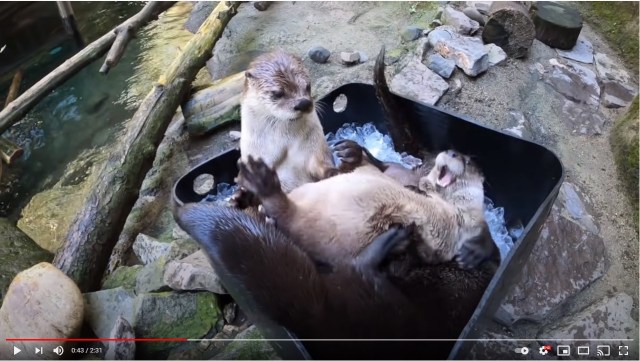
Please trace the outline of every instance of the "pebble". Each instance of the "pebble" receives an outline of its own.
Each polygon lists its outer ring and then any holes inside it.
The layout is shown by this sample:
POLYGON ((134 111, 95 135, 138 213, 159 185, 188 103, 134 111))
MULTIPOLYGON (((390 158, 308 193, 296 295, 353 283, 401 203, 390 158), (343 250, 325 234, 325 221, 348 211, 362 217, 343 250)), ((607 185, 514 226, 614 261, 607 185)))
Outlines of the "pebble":
POLYGON ((360 60, 360 54, 357 52, 341 52, 340 57, 341 60, 343 64, 348 65, 352 65, 357 64, 360 60))
POLYGON ((442 77, 448 79, 452 74, 455 68, 455 61, 448 59, 443 58, 442 56, 436 53, 437 54, 432 54, 427 57, 426 63, 427 67, 442 77))
POLYGON ((331 52, 327 49, 321 46, 316 46, 308 50, 308 55, 311 60, 317 63, 318 63, 322 64, 327 62, 331 54, 331 52))
POLYGON ((405 42, 413 41, 419 38, 422 34, 422 29, 419 28, 415 26, 407 26, 402 30, 400 35, 401 35, 402 40, 405 42))

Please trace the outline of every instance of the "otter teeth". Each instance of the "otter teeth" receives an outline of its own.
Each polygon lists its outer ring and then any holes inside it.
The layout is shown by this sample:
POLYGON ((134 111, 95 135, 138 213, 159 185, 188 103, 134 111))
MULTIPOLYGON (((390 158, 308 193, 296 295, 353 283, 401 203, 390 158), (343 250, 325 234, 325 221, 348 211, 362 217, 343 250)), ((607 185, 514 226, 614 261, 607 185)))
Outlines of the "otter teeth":
POLYGON ((448 167, 444 166, 441 169, 437 182, 436 182, 438 186, 443 187, 443 188, 448 186, 455 181, 455 177, 454 176, 448 169, 448 167))

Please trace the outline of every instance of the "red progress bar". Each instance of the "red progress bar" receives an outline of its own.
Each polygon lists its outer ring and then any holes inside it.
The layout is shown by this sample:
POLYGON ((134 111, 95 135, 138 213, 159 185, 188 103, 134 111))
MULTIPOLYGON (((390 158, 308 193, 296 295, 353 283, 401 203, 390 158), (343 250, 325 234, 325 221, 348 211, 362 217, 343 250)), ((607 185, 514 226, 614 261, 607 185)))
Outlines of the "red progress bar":
POLYGON ((185 342, 189 340, 186 338, 7 338, 6 341, 9 342, 15 342, 19 341, 28 342, 42 342, 46 341, 57 342, 82 342, 105 341, 113 341, 120 342, 124 341, 147 342, 185 342))

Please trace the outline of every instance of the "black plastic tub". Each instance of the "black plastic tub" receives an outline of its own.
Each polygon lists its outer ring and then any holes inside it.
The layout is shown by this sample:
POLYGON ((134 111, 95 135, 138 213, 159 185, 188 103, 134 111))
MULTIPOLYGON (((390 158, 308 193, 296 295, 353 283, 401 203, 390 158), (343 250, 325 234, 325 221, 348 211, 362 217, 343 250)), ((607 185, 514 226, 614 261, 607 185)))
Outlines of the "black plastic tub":
MULTIPOLYGON (((422 115, 417 121, 419 138, 428 150, 435 152, 452 148, 473 156, 485 175, 485 195, 494 201, 495 207, 504 207, 506 225, 522 222, 524 231, 506 257, 487 288, 474 313, 461 333, 449 356, 452 360, 466 357, 474 342, 463 340, 482 338, 487 322, 491 320, 509 288, 516 282, 524 265, 527 261, 544 223, 558 194, 564 175, 563 167, 557 156, 545 147, 478 124, 467 117, 413 100, 394 95, 402 106, 422 115)), ((322 99, 325 111, 320 114, 325 133, 334 132, 345 123, 374 123, 381 132, 386 133, 383 110, 377 99, 372 85, 354 83, 345 85, 333 91, 322 99), (342 93, 347 99, 346 109, 338 113, 333 110, 333 103, 342 93)), ((206 195, 199 195, 193 191, 193 182, 200 174, 212 174, 216 182, 232 183, 238 172, 236 163, 240 154, 236 149, 221 154, 195 167, 178 181, 174 188, 174 201, 181 204, 201 201, 206 195)), ((211 192, 215 194, 215 186, 211 192)))

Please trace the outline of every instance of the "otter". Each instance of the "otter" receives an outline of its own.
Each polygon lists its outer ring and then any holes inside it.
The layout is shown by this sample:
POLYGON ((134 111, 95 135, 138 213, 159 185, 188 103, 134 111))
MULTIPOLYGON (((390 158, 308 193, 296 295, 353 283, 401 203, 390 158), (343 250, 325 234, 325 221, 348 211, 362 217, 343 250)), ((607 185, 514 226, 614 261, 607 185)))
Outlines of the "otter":
MULTIPOLYGON (((324 135, 311 94, 311 86, 309 73, 299 57, 278 50, 257 57, 245 72, 245 80, 241 103, 241 129, 240 146, 241 158, 245 160, 250 156, 260 156, 266 164, 275 169, 281 182, 283 191, 288 192, 303 184, 320 180, 337 174, 332 155, 324 135)), ((233 196, 232 203, 241 205, 243 197, 251 197, 240 192, 233 196)))
POLYGON ((336 263, 333 272, 323 273, 317 267, 312 257, 301 248, 299 240, 234 208, 195 203, 175 209, 173 214, 178 224, 200 244, 226 288, 238 304, 260 328, 266 338, 273 339, 298 338, 300 342, 272 342, 284 359, 446 359, 454 342, 426 342, 419 339, 456 339, 470 318, 495 270, 495 264, 485 264, 474 270, 462 270, 452 263, 412 266, 409 277, 396 273, 401 267, 390 267, 390 251, 411 236, 406 228, 393 226, 372 240, 355 258, 336 263), (330 341, 314 342, 313 339, 412 339, 417 341, 330 341), (305 348, 295 347, 301 343, 305 348))
POLYGON ((418 243, 418 251, 422 259, 429 264, 450 261, 457 255, 464 268, 475 266, 495 250, 483 216, 482 176, 469 158, 456 157, 454 152, 443 152, 438 155, 437 167, 425 179, 423 187, 454 187, 447 194, 458 202, 447 201, 437 192, 415 193, 403 187, 393 179, 380 172, 376 167, 365 165, 355 168, 352 172, 342 174, 314 183, 309 183, 295 189, 287 194, 282 190, 277 174, 260 159, 255 160, 250 155, 247 161, 239 161, 238 183, 259 198, 267 216, 275 220, 276 224, 295 239, 301 242, 300 246, 320 263, 329 265, 354 258, 378 235, 385 231, 393 224, 408 226, 415 224, 415 235, 422 241, 418 243), (480 244, 484 247, 462 247, 467 241, 471 245, 480 244))

